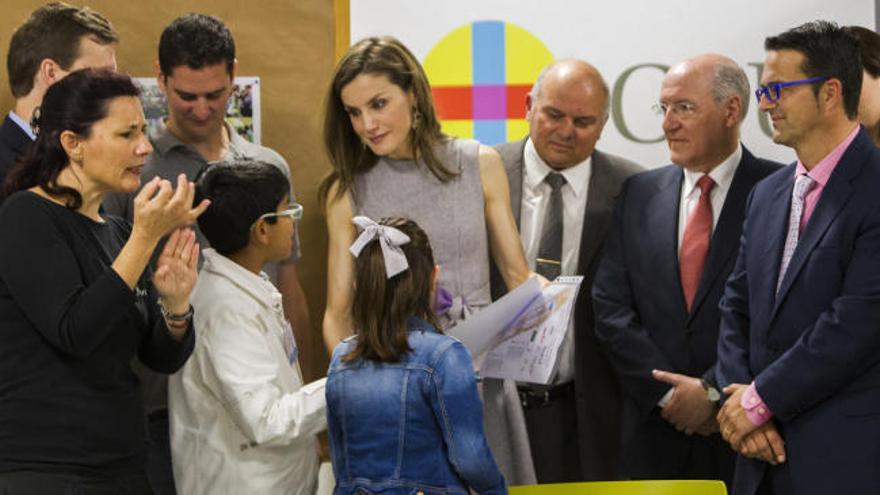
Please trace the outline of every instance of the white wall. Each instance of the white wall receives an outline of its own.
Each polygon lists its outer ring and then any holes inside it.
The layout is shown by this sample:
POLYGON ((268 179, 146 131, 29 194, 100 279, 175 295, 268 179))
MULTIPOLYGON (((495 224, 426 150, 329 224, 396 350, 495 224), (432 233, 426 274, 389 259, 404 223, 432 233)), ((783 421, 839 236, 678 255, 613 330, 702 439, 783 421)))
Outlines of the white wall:
MULTIPOLYGON (((351 0, 351 38, 353 42, 366 36, 388 34, 398 37, 422 60, 433 46, 453 29, 478 20, 501 20, 524 28, 544 42, 556 58, 578 57, 597 65, 612 88, 627 69, 640 64, 650 63, 668 66, 691 55, 711 51, 728 55, 744 67, 754 88, 764 56, 763 39, 815 18, 833 20, 843 25, 854 24, 874 27, 876 0, 849 0, 833 2, 826 0, 749 0, 734 2, 711 0, 618 1, 574 0, 444 0, 430 3, 410 0, 351 0)), ((623 155, 650 167, 667 164, 667 150, 664 142, 649 144, 639 143, 625 137, 617 124, 622 121, 634 136, 644 139, 661 137, 660 120, 649 108, 656 101, 663 72, 657 69, 645 68, 632 73, 619 97, 621 103, 616 122, 609 121, 599 145, 600 149, 623 155)), ((759 127, 759 114, 752 98, 743 131, 743 142, 757 155, 786 162, 791 161, 795 154, 789 149, 775 145, 759 127)))

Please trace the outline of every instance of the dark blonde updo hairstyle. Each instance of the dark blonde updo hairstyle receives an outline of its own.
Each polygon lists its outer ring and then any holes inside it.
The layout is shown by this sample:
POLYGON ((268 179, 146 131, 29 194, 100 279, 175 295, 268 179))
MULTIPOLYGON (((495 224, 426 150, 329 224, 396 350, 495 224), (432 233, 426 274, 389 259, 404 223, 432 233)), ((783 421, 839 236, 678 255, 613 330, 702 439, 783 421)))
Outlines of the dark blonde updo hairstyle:
POLYGON ((341 90, 361 74, 384 75, 394 84, 406 92, 412 92, 415 101, 413 111, 417 116, 417 123, 409 133, 410 145, 415 159, 423 162, 434 176, 445 183, 459 173, 444 166, 437 157, 434 146, 447 137, 441 132, 441 127, 435 111, 431 90, 426 74, 415 56, 396 38, 386 36, 366 38, 353 45, 338 63, 326 98, 323 137, 326 151, 332 166, 330 174, 322 180, 319 189, 319 201, 325 205, 330 200, 338 199, 351 190, 354 176, 369 171, 379 159, 361 140, 354 130, 341 97, 341 90), (328 198, 330 189, 336 183, 337 187, 334 198, 328 198))
MULTIPOLYGON (((880 34, 870 29, 860 26, 848 26, 844 28, 858 40, 863 70, 872 78, 875 79, 880 78, 880 34)), ((870 126, 868 130, 876 143, 880 143, 880 122, 875 122, 871 123, 866 123, 866 127, 870 126)))
POLYGON ((874 31, 861 26, 848 26, 844 28, 858 40, 863 68, 866 71, 874 78, 880 77, 880 34, 874 31))
POLYGON ((408 236, 411 240, 400 247, 407 259, 409 268, 389 279, 386 274, 386 267, 380 242, 375 240, 366 245, 356 259, 354 265, 355 285, 352 309, 353 321, 357 338, 355 348, 342 359, 349 361, 360 358, 383 362, 397 362, 403 354, 411 350, 408 344, 407 320, 414 316, 425 320, 438 330, 439 325, 432 309, 432 275, 435 264, 432 250, 426 233, 412 220, 401 218, 382 218, 378 224, 395 228, 408 236))

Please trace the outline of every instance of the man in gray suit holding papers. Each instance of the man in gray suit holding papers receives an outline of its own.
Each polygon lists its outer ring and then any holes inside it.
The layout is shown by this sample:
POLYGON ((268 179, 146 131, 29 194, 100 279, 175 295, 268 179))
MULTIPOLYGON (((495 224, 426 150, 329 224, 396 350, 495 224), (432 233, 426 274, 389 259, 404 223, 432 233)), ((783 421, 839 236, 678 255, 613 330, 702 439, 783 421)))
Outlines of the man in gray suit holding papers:
MULTIPOLYGON (((530 267, 550 280, 559 275, 581 275, 585 276, 576 304, 575 314, 557 357, 557 371, 548 386, 519 384, 538 483, 615 479, 618 450, 619 390, 614 374, 595 341, 590 289, 610 220, 614 200, 625 178, 642 169, 633 162, 594 149, 607 120, 610 95, 607 85, 594 66, 579 60, 562 60, 552 64, 542 71, 526 100, 529 137, 497 146, 508 176, 512 207, 530 267), (576 431, 576 443, 570 440, 576 431)), ((500 296, 505 289, 500 277, 493 275, 493 296, 500 296)))

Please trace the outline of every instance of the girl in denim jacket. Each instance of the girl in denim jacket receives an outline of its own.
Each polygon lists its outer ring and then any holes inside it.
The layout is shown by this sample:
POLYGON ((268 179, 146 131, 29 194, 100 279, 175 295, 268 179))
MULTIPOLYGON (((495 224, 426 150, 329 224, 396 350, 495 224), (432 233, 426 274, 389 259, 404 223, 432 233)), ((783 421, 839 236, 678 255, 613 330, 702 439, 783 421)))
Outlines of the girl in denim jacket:
POLYGON ((478 396, 471 357, 463 345, 454 338, 441 334, 431 306, 433 292, 439 269, 434 263, 432 251, 425 233, 414 221, 403 219, 383 219, 378 224, 366 217, 352 219, 362 232, 350 249, 355 258, 355 283, 352 312, 355 334, 336 347, 331 361, 326 388, 329 439, 337 494, 360 493, 468 493, 469 489, 479 493, 503 494, 507 492, 504 480, 487 445, 483 429, 482 405, 478 396))

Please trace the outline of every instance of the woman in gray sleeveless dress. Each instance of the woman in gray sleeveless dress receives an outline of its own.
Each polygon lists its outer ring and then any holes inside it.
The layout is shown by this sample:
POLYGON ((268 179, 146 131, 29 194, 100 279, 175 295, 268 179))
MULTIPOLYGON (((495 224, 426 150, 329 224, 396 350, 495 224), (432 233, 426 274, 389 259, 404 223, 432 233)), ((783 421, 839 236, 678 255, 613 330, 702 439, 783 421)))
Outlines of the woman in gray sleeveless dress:
MULTIPOLYGON (((511 211, 507 181, 501 159, 494 150, 473 141, 447 137, 441 133, 425 72, 410 51, 394 38, 367 38, 354 45, 337 65, 327 101, 323 138, 334 170, 322 183, 318 194, 326 207, 329 237, 327 305, 323 325, 324 339, 329 351, 352 332, 350 318, 353 261, 348 249, 357 235, 351 217, 362 214, 375 219, 396 216, 413 219, 428 233, 440 270, 439 293, 444 294, 442 321, 447 328, 490 303, 489 278, 490 252, 509 288, 517 286, 530 276, 511 211)), ((510 485, 536 483, 522 411, 514 382, 487 379, 482 382, 486 435, 496 461, 510 485)))

